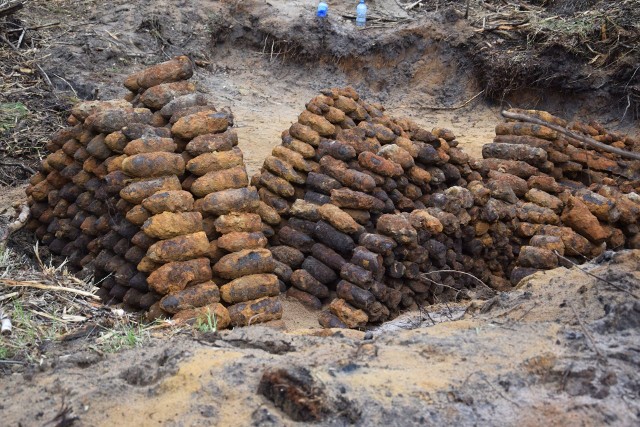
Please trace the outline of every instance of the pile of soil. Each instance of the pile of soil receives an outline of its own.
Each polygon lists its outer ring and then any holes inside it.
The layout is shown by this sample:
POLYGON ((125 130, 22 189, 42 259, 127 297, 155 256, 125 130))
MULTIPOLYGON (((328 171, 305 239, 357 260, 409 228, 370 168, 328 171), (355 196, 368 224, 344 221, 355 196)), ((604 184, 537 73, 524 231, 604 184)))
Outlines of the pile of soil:
POLYGON ((433 307, 365 333, 341 330, 298 330, 288 333, 265 327, 241 328, 217 334, 175 337, 170 341, 154 339, 149 347, 108 356, 87 348, 84 340, 64 343, 37 366, 4 378, 0 394, 6 425, 31 425, 75 417, 80 425, 125 425, 134 418, 138 425, 291 425, 308 403, 302 401, 279 407, 257 390, 276 373, 295 380, 297 389, 307 391, 322 425, 453 425, 495 424, 496 420, 508 425, 570 425, 636 424, 640 415, 637 338, 640 331, 640 308, 637 297, 640 290, 640 250, 606 254, 591 264, 568 270, 563 268, 529 277, 516 290, 485 302, 473 301, 461 319, 435 324, 440 317, 459 316, 460 307, 433 307))

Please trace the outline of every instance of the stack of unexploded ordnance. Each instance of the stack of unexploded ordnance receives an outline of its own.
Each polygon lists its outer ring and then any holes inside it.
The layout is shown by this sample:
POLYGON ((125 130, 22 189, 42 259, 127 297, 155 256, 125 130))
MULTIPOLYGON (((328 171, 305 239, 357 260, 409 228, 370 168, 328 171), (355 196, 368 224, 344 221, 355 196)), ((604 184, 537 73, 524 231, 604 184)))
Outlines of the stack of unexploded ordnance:
MULTIPOLYGON (((94 273, 103 299, 146 311, 150 320, 164 314, 179 320, 214 318, 219 328, 278 319, 282 314, 280 291, 321 312, 319 320, 324 327, 359 327, 393 318, 403 310, 457 298, 465 289, 480 287, 507 290, 532 273, 598 256, 605 248, 640 247, 639 162, 586 146, 562 132, 542 125, 511 121, 497 125, 495 141, 483 147, 483 160, 470 159, 460 148, 451 130, 437 128, 427 131, 410 120, 390 118, 380 105, 365 103, 352 88, 326 90, 309 102, 297 122, 282 134, 282 144, 275 147, 261 170, 249 182, 230 111, 217 111, 189 80, 193 72, 189 59, 181 57, 131 75, 124 84, 131 92, 125 100, 83 102, 73 108, 68 128, 55 133, 47 146, 51 152, 27 189, 33 218, 28 226, 53 253, 67 257, 71 266, 94 273)), ((638 143, 626 136, 607 132, 597 124, 568 123, 545 112, 512 110, 624 150, 638 150, 638 143)))
MULTIPOLYGON (((453 132, 443 129, 426 130, 408 120, 386 117, 381 106, 364 102, 352 88, 327 90, 309 102, 297 122, 282 134, 282 144, 275 148, 251 183, 259 188, 264 220, 274 226, 275 234, 270 240, 276 263, 276 273, 288 287, 287 294, 312 308, 328 307, 318 318, 323 326, 360 327, 396 316, 400 310, 456 297, 463 288, 487 284, 495 290, 506 290, 531 273, 557 266, 564 256, 581 260, 601 254, 604 240, 609 248, 638 247, 638 196, 621 194, 632 182, 613 181, 606 173, 634 179, 638 165, 617 159, 619 168, 600 170, 601 185, 589 189, 575 182, 556 182, 560 171, 576 171, 581 158, 575 153, 569 160, 559 154, 576 151, 577 142, 558 142, 553 163, 547 150, 558 135, 549 129, 510 123, 498 125, 498 133, 506 134, 510 128, 519 138, 499 136, 484 148, 485 161, 472 160, 459 148, 453 132), (601 227, 600 234, 594 236, 590 227, 601 227)), ((620 138, 628 149, 634 143, 628 138, 620 138)), ((539 116, 552 117, 548 113, 536 112, 539 116)), ((583 164, 596 164, 587 157, 583 164)))
POLYGON ((476 236, 468 211, 475 204, 471 192, 465 188, 468 182, 482 178, 469 165, 468 156, 457 148, 455 136, 446 129, 425 130, 408 120, 397 120, 384 115, 382 106, 363 102, 352 88, 327 90, 311 101, 296 123, 283 133, 282 142, 266 160, 261 171, 252 178, 252 184, 259 188, 261 202, 285 220, 273 224, 276 232, 271 239, 273 255, 277 260, 276 274, 289 286, 287 294, 316 309, 328 303, 329 310, 321 313, 321 325, 358 327, 394 317, 403 309, 448 298, 470 283, 469 276, 456 274, 453 270, 481 274, 488 266, 463 251, 463 242, 476 236))
POLYGON ((28 192, 33 218, 29 225, 53 253, 67 257, 73 267, 92 269, 102 298, 111 302, 124 302, 127 307, 147 310, 149 319, 171 314, 175 320, 205 319, 214 317, 218 328, 262 322, 281 317, 282 307, 276 297, 281 289, 274 273, 275 264, 262 231, 268 230, 256 213, 260 207, 257 189, 248 186, 248 179, 235 131, 229 128, 234 123, 230 112, 216 110, 188 79, 193 75, 192 63, 185 57, 179 57, 129 76, 124 85, 131 91, 125 100, 84 102, 75 106, 69 119, 70 128, 57 132, 46 147, 52 152, 42 163, 41 171, 32 178, 28 192))
POLYGON ((531 273, 557 266, 565 255, 582 261, 598 255, 605 249, 640 248, 640 200, 637 193, 640 189, 640 161, 628 159, 568 136, 561 128, 619 149, 638 152, 640 144, 631 137, 607 131, 599 124, 592 122, 588 125, 578 122, 571 123, 543 111, 512 109, 510 113, 523 114, 561 129, 555 130, 543 125, 511 120, 497 125, 494 142, 483 147, 483 160, 474 164, 483 174, 487 186, 496 192, 506 181, 518 199, 509 194, 501 198, 507 203, 515 201, 517 220, 513 225, 513 247, 517 253, 517 265, 510 274, 513 285, 531 273))

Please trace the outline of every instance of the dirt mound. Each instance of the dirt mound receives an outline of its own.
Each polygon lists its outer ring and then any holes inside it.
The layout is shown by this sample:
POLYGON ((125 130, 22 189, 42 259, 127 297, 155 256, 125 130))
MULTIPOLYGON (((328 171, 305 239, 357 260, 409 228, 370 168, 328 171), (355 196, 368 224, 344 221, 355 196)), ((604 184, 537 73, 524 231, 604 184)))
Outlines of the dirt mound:
MULTIPOLYGON (((280 370, 319 408, 320 425, 356 425, 493 424, 497 418, 508 425, 607 424, 631 425, 638 422, 638 402, 627 397, 638 391, 636 346, 639 314, 637 298, 631 299, 627 292, 639 294, 640 252, 623 251, 577 269, 561 269, 534 275, 514 291, 485 302, 473 303, 464 319, 430 326, 437 310, 413 315, 414 330, 373 330, 371 335, 333 331, 289 334, 262 327, 242 328, 214 335, 202 335, 195 341, 187 337, 155 342, 144 350, 104 356, 87 349, 81 356, 51 355, 37 369, 5 377, 3 413, 8 424, 34 424, 54 419, 63 404, 69 417, 78 417, 81 425, 144 424, 171 423, 199 424, 288 425, 292 420, 258 390, 265 370, 280 370), (85 375, 88 366, 94 374, 85 375)), ((293 402, 289 414, 306 407, 293 402)), ((448 308, 442 306, 438 313, 447 317, 448 308)))

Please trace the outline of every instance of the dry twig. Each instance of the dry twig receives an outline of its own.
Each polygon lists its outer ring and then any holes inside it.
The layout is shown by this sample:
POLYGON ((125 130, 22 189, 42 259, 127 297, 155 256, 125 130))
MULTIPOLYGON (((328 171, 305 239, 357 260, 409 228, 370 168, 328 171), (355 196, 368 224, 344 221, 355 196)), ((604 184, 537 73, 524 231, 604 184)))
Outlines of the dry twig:
POLYGON ((59 286, 55 286, 47 285, 32 281, 20 281, 5 279, 0 279, 0 285, 3 285, 11 287, 26 287, 39 289, 44 290, 68 292, 83 296, 97 300, 100 300, 100 297, 92 293, 82 290, 59 286))
POLYGON ((639 297, 630 291, 614 283, 600 277, 582 268, 577 264, 569 259, 559 254, 557 250, 554 250, 555 255, 561 259, 569 263, 579 270, 588 275, 609 285, 620 291, 625 293, 636 299, 640 299, 639 297))
POLYGON ((567 300, 567 305, 571 308, 582 330, 589 341, 593 350, 594 350, 599 357, 602 362, 606 364, 607 360, 604 354, 600 350, 597 346, 593 337, 586 327, 581 318, 572 304, 567 300))

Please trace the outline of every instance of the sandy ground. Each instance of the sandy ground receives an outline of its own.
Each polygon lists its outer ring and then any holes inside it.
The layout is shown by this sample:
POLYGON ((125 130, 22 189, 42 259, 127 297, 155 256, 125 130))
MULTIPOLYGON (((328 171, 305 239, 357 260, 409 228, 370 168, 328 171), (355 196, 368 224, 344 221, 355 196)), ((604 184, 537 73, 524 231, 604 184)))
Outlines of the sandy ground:
MULTIPOLYGON (((5 425, 43 425, 59 413, 63 401, 69 417, 77 417, 77 425, 96 426, 299 425, 257 390, 265 370, 282 368, 290 372, 307 371, 316 391, 309 398, 327 410, 318 425, 505 425, 509 426, 564 425, 634 425, 638 423, 639 353, 637 346, 640 323, 640 307, 623 292, 576 269, 561 268, 526 279, 518 289, 485 302, 475 301, 466 307, 429 307, 429 315, 413 313, 373 331, 370 337, 359 331, 304 329, 288 332, 263 326, 237 329, 216 334, 179 335, 169 339, 152 338, 146 347, 106 356, 76 342, 64 345, 81 349, 73 353, 63 347, 29 370, 4 377, 0 397, 5 425), (430 320, 463 315, 461 319, 434 324, 430 320)), ((636 295, 640 290, 640 251, 626 251, 582 268, 636 295)))

